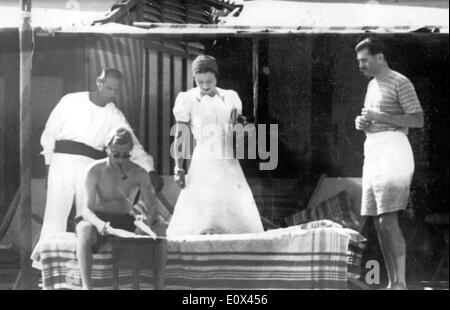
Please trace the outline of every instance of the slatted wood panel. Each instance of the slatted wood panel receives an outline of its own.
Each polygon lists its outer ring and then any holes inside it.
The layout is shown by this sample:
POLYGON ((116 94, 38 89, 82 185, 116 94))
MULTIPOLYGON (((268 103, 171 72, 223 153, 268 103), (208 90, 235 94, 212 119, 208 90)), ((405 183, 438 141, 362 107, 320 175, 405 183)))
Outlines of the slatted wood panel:
POLYGON ((87 67, 89 85, 95 86, 95 78, 104 67, 112 67, 121 71, 125 78, 120 98, 116 104, 124 113, 148 153, 153 156, 156 171, 161 174, 171 174, 173 163, 170 157, 170 146, 172 141, 170 135, 170 129, 174 122, 172 110, 176 96, 180 91, 191 88, 193 84, 191 73, 191 62, 194 57, 203 52, 203 47, 200 43, 177 42, 173 41, 167 42, 145 41, 128 38, 106 37, 101 37, 93 43, 87 46, 88 68, 87 67))
POLYGON ((159 174, 171 174, 173 169, 173 161, 170 155, 170 146, 173 140, 170 134, 170 129, 175 123, 172 111, 176 97, 180 91, 188 89, 192 87, 191 65, 192 61, 192 57, 182 57, 165 52, 152 50, 148 49, 146 53, 146 99, 146 114, 144 118, 147 120, 145 144, 154 159, 155 167, 159 174))
POLYGON ((188 89, 194 86, 194 80, 192 74, 189 73, 192 72, 192 62, 187 62, 186 65, 187 69, 186 69, 188 74, 187 75, 186 81, 187 81, 186 89, 188 89))
MULTIPOLYGON (((5 202, 5 172, 4 168, 5 162, 5 145, 4 143, 6 126, 5 125, 6 104, 5 91, 5 79, 0 77, 0 210, 3 210, 3 206, 5 202)), ((2 215, 1 211, 0 215, 2 215)))
POLYGON ((98 39, 93 43, 87 46, 87 54, 88 60, 87 64, 88 80, 90 86, 94 87, 96 78, 102 69, 109 67, 119 69, 125 77, 119 99, 116 103, 117 107, 123 112, 132 127, 137 131, 140 127, 140 116, 142 95, 143 77, 144 68, 143 64, 144 60, 143 58, 145 49, 143 40, 128 38, 122 38, 105 36, 98 39))
POLYGON ((160 160, 159 152, 157 152, 158 148, 158 116, 159 100, 158 96, 159 80, 160 82, 158 71, 158 52, 153 50, 148 50, 147 53, 148 64, 147 68, 148 74, 148 80, 146 83, 146 90, 148 101, 145 103, 148 108, 148 113, 145 117, 149 125, 146 133, 147 141, 147 148, 154 159, 155 169, 160 160))
POLYGON ((160 140, 159 147, 161 148, 160 153, 162 157, 162 161, 159 163, 160 171, 164 174, 170 174, 170 160, 166 160, 170 157, 170 135, 172 102, 172 92, 174 91, 170 82, 174 73, 171 69, 171 59, 170 55, 166 53, 162 53, 161 57, 162 63, 162 80, 163 82, 161 86, 162 98, 162 104, 161 109, 162 113, 160 121, 160 140))

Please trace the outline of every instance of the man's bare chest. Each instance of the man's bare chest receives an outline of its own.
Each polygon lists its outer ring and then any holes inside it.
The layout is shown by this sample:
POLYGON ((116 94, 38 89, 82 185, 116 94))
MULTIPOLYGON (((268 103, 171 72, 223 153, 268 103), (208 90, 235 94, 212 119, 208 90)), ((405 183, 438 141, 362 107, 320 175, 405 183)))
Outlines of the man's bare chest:
POLYGON ((101 177, 97 185, 97 190, 99 197, 105 200, 111 200, 126 199, 132 202, 139 188, 139 185, 136 179, 132 176, 130 176, 125 180, 122 179, 122 175, 119 173, 103 172, 101 177))

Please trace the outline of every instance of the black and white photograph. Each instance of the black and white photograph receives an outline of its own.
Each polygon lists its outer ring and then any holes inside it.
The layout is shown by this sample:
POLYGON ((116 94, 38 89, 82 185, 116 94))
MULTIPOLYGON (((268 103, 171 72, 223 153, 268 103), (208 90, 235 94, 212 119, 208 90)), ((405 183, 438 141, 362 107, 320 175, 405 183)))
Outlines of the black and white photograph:
POLYGON ((449 291, 449 0, 13 0, 0 0, 0 290, 161 290, 177 292, 169 303, 181 306, 275 305, 271 291, 340 290, 348 291, 427 290, 449 291))

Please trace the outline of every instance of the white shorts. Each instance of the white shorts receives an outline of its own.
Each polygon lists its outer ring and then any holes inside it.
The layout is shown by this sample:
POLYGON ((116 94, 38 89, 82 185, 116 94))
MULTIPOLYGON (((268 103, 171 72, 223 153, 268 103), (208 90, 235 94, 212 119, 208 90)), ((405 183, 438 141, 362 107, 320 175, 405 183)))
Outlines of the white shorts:
POLYGON ((407 136, 403 132, 389 131, 367 134, 364 146, 364 162, 362 184, 362 198, 361 215, 366 216, 376 216, 382 214, 406 209, 408 202, 410 190, 410 186, 414 171, 414 160, 412 150, 407 136))

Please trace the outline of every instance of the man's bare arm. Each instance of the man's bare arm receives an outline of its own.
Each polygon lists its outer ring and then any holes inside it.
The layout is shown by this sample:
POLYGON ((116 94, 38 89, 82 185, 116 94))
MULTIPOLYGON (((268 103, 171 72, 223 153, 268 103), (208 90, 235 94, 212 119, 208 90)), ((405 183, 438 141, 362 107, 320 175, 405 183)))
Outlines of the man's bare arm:
POLYGON ((82 215, 85 220, 92 224, 96 228, 99 233, 101 233, 106 224, 105 222, 98 218, 94 212, 95 208, 97 191, 98 171, 96 166, 93 166, 89 171, 86 177, 85 183, 86 197, 86 203, 83 207, 82 215))
POLYGON ((411 128, 422 128, 424 124, 424 117, 422 112, 416 113, 395 114, 391 114, 383 112, 370 109, 363 109, 362 114, 366 119, 370 121, 375 120, 393 125, 400 127, 411 128))
POLYGON ((156 220, 157 216, 155 200, 155 191, 153 187, 147 174, 142 170, 140 170, 139 184, 141 195, 144 201, 145 208, 147 209, 147 215, 148 213, 147 221, 143 218, 139 216, 134 217, 136 218, 134 223, 137 228, 146 234, 150 236, 155 238, 158 236, 154 233, 150 227, 156 220))
POLYGON ((383 122, 395 125, 400 127, 415 128, 422 128, 424 124, 424 120, 423 113, 411 113, 395 115, 384 113, 380 113, 380 121, 383 122))
POLYGON ((157 217, 156 206, 155 189, 153 187, 147 174, 142 171, 142 172, 139 179, 140 179, 140 190, 145 206, 147 210, 148 218, 148 223, 152 223, 156 218, 157 217))

